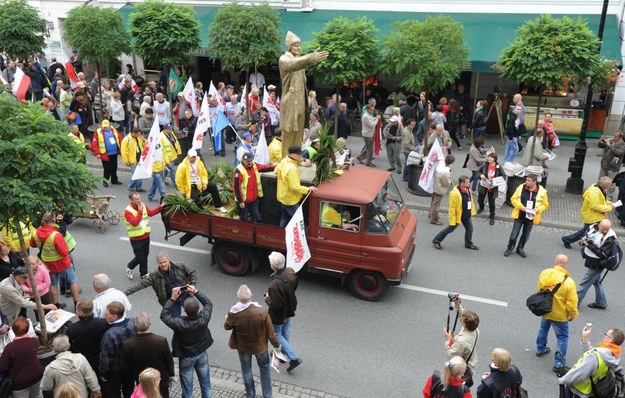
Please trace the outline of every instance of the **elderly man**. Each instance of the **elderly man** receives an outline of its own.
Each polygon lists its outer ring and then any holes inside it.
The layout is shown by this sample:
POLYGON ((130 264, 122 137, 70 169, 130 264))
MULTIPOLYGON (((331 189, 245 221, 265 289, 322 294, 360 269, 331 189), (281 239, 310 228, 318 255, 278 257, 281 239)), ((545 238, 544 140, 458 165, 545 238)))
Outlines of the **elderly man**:
POLYGON ((549 157, 544 151, 545 148, 543 143, 544 139, 544 130, 540 128, 537 128, 534 135, 528 139, 526 149, 523 154, 521 162, 522 165, 526 166, 538 164, 545 168, 548 168, 546 163, 549 157), (534 141, 536 142, 534 145, 534 141))
MULTIPOLYGON (((0 295, 2 299, 0 302, 0 312, 6 316, 9 324, 12 324, 18 317, 22 308, 36 310, 36 303, 27 299, 24 295, 21 286, 24 285, 28 277, 27 272, 25 267, 18 267, 13 271, 11 275, 0 282, 0 295)), ((58 308, 53 304, 43 305, 44 310, 55 310, 58 308)))
POLYGON ((572 243, 579 241, 587 232, 592 224, 598 223, 605 218, 607 213, 613 210, 613 204, 607 200, 607 195, 606 191, 612 186, 612 178, 605 176, 599 179, 598 183, 590 186, 583 194, 583 201, 581 209, 581 218, 584 225, 580 230, 570 235, 561 238, 565 247, 570 249, 572 243))
POLYGON ((223 206, 218 189, 216 184, 209 181, 207 170, 203 162, 197 159, 197 150, 191 149, 187 153, 187 157, 181 162, 176 173, 176 184, 181 194, 195 201, 198 205, 201 204, 201 199, 202 193, 207 191, 211 194, 215 208, 222 213, 226 213, 227 209, 223 206))
POLYGON ((435 140, 438 141, 444 155, 450 154, 451 149, 453 142, 450 137, 449 132, 444 129, 444 124, 438 123, 440 124, 436 124, 435 131, 430 134, 428 138, 428 146, 433 144, 435 140))
POLYGON ((397 169, 398 174, 402 174, 402 167, 401 154, 400 156, 402 135, 400 124, 401 120, 400 116, 395 115, 390 118, 389 123, 385 128, 383 133, 386 140, 386 148, 390 167, 387 171, 393 171, 397 169))
POLYGON ((253 294, 247 285, 241 285, 237 292, 237 302, 228 312, 224 325, 225 330, 233 330, 228 344, 230 348, 238 351, 247 397, 256 397, 255 385, 252 372, 252 355, 254 355, 260 370, 260 376, 263 398, 272 397, 272 387, 270 369, 270 359, 267 342, 269 340, 275 348, 279 348, 280 344, 271 325, 271 320, 266 309, 251 300, 253 294))
POLYGON ((100 378, 102 382, 103 393, 106 398, 121 398, 120 390, 123 390, 123 397, 129 397, 132 392, 134 381, 132 376, 122 371, 121 364, 121 349, 123 341, 137 334, 134 319, 124 317, 125 310, 123 304, 114 301, 107 306, 105 314, 105 318, 110 326, 103 336, 100 345, 100 378))
POLYGON ((98 274, 93 277, 93 287, 97 294, 96 298, 93 301, 93 315, 97 318, 104 318, 107 305, 115 301, 122 303, 125 308, 124 316, 127 316, 132 307, 125 294, 116 288, 111 287, 111 280, 108 275, 101 273, 103 274, 98 274))
POLYGON ((118 155, 121 154, 121 147, 122 137, 119 131, 115 128, 110 126, 109 120, 102 120, 102 127, 97 129, 95 134, 93 135, 91 144, 94 155, 101 160, 103 168, 103 176, 104 178, 103 187, 109 187, 108 180, 110 179, 112 184, 117 185, 121 185, 117 175, 117 171, 118 155))
POLYGON ((413 119, 407 119, 406 125, 402 131, 402 152, 404 156, 403 159, 403 164, 404 168, 402 177, 403 181, 407 182, 409 178, 409 169, 407 166, 407 160, 409 155, 411 151, 414 151, 416 147, 414 129, 416 125, 416 121, 413 119))
MULTIPOLYGON (((613 138, 602 137, 598 143, 599 148, 603 148, 603 152, 601 160, 601 165, 599 177, 607 176, 614 180, 615 177, 619 172, 621 168, 625 154, 625 142, 623 139, 623 133, 620 131, 616 131, 613 138)), ((606 190, 607 198, 611 201, 613 200, 614 192, 614 186, 612 186, 606 190)))
POLYGON ((64 335, 59 335, 53 339, 53 347, 56 357, 45 369, 41 383, 41 387, 42 391, 48 391, 52 390, 55 395, 60 386, 66 383, 72 383, 79 389, 81 397, 89 397, 91 393, 100 393, 100 386, 96 374, 85 357, 85 356, 79 353, 72 353, 70 350, 70 344, 68 336, 64 335))
POLYGON ((279 59, 279 67, 282 86, 282 92, 280 128, 283 133, 283 156, 287 157, 289 146, 302 146, 302 132, 304 128, 305 114, 307 108, 306 81, 305 69, 321 62, 327 58, 329 54, 327 51, 320 51, 316 50, 310 54, 304 56, 300 56, 301 44, 300 38, 288 30, 285 40, 286 51, 279 59))
POLYGON ((66 333, 68 337, 72 352, 84 355, 93 370, 99 374, 99 365, 100 343, 104 334, 108 329, 109 325, 106 319, 94 318, 93 313, 93 303, 91 299, 80 299, 76 306, 76 314, 79 320, 69 325, 66 333))
POLYGON ((157 119, 161 130, 163 130, 165 126, 171 123, 170 118, 170 102, 166 101, 162 93, 157 93, 155 97, 155 101, 152 108, 157 119))
POLYGON ((361 153, 356 158, 361 164, 365 164, 370 167, 376 167, 372 162, 373 152, 374 136, 377 124, 382 119, 382 115, 375 116, 375 101, 366 105, 365 110, 361 118, 362 124, 362 130, 361 134, 365 145, 361 153))

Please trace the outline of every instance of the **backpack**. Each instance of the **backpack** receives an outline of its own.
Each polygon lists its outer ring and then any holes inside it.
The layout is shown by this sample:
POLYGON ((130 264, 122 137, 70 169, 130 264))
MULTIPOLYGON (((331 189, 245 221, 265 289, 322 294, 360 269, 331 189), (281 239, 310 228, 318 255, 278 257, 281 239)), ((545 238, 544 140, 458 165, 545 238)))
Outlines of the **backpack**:
POLYGON ((526 305, 532 313, 537 316, 541 316, 546 314, 552 312, 553 301, 553 297, 557 292, 568 276, 565 276, 564 280, 556 285, 553 290, 543 289, 538 292, 533 294, 528 297, 526 301, 526 305))
MULTIPOLYGON (((617 389, 617 385, 615 376, 613 368, 612 370, 610 367, 604 377, 596 382, 594 381, 592 376, 590 377, 592 396, 594 398, 616 398, 618 393, 617 389)), ((594 353, 597 357, 598 362, 600 359, 600 355, 595 349, 594 353)))
POLYGON ((623 256, 623 252, 618 242, 616 240, 613 242, 612 249, 610 255, 600 260, 599 264, 601 267, 610 271, 614 271, 618 269, 622 260, 623 256))

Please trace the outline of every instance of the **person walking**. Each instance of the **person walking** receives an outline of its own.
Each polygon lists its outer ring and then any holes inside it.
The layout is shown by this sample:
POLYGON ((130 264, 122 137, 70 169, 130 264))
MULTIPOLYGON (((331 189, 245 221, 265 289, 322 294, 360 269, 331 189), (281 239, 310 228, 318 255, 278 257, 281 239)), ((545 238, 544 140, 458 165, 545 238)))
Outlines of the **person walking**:
POLYGON ((453 188, 449 196, 448 215, 449 226, 444 229, 436 235, 432 242, 435 248, 439 250, 443 249, 441 243, 447 236, 455 230, 461 222, 465 229, 464 245, 466 249, 479 250, 477 246, 473 244, 472 239, 473 227, 471 219, 476 213, 472 192, 470 191, 471 183, 468 176, 463 175, 459 177, 459 184, 453 188))
MULTIPOLYGON (((616 131, 612 139, 605 137, 599 138, 598 147, 603 149, 599 178, 606 176, 613 180, 619 172, 623 163, 623 159, 625 155, 625 142, 623 139, 623 133, 620 131, 616 131)), ((611 202, 614 198, 614 186, 607 189, 607 197, 611 202)))
POLYGON ((496 153, 488 153, 486 164, 485 162, 479 169, 479 177, 480 183, 478 186, 478 207, 477 214, 481 214, 484 209, 485 201, 486 196, 488 198, 489 212, 489 225, 494 225, 495 209, 495 199, 498 195, 498 186, 492 186, 486 187, 481 184, 481 181, 488 181, 490 186, 495 178, 503 177, 503 173, 501 168, 497 161, 498 157, 496 153))
POLYGON ((374 141, 374 137, 377 125, 382 118, 382 115, 375 116, 375 105, 367 104, 364 112, 361 118, 362 126, 362 130, 361 134, 365 145, 362 152, 355 158, 362 164, 364 164, 370 167, 376 167, 372 162, 374 141))
POLYGON ((611 255, 613 247, 616 243, 617 236, 609 219, 605 219, 596 224, 591 226, 588 232, 582 239, 582 256, 585 260, 584 265, 587 269, 578 287, 577 293, 578 297, 578 305, 580 305, 591 286, 595 286, 595 302, 588 304, 588 308, 603 309, 607 308, 607 300, 602 282, 601 275, 603 271, 600 262, 611 255))
POLYGON ((523 110, 522 106, 517 104, 514 109, 514 110, 510 115, 506 128, 506 146, 504 156, 504 163, 513 162, 519 151, 518 137, 522 136, 526 132, 526 128, 523 122, 525 116, 522 116, 523 110))
MULTIPOLYGON (((122 160, 125 165, 130 167, 131 176, 133 175, 139 161, 144 148, 146 144, 146 141, 141 134, 141 130, 137 128, 132 130, 121 142, 121 150, 122 160)), ((146 192, 142 187, 142 179, 139 178, 135 180, 131 179, 128 186, 129 192, 146 192)))
POLYGON ((401 127, 400 128, 401 116, 395 115, 390 118, 389 122, 383 131, 383 135, 386 141, 386 149, 390 167, 386 170, 393 171, 397 170, 397 174, 402 174, 402 165, 400 152, 402 136, 401 127))
POLYGON ((133 280, 133 271, 139 264, 139 269, 141 278, 147 277, 148 273, 148 261, 150 241, 150 227, 149 218, 159 213, 163 209, 161 204, 152 209, 146 206, 141 200, 141 195, 135 192, 129 195, 130 202, 124 211, 123 218, 126 224, 131 246, 135 257, 127 264, 126 271, 127 278, 133 280))
POLYGON ((571 244, 580 240, 587 233, 590 226, 601 221, 605 218, 607 213, 613 210, 613 204, 607 200, 607 191, 612 185, 612 178, 605 176, 599 179, 598 183, 590 186, 583 194, 583 200, 581 208, 581 218, 584 225, 581 229, 574 233, 561 238, 563 243, 566 248, 571 249, 571 244))
POLYGON ((578 316, 578 299, 576 289, 576 285, 568 270, 569 258, 563 254, 559 254, 554 258, 555 265, 551 268, 545 269, 539 276, 537 286, 537 291, 545 289, 553 291, 557 289, 553 296, 553 302, 552 311, 542 316, 536 340, 536 355, 541 358, 552 350, 547 346, 549 329, 553 327, 556 336, 557 344, 557 350, 554 355, 553 364, 553 371, 560 374, 566 373, 568 369, 566 366, 566 358, 569 336, 569 323, 578 316))
POLYGON ((103 176, 104 178, 103 187, 109 187, 108 180, 110 179, 111 183, 115 185, 121 185, 117 175, 117 159, 119 154, 121 154, 121 146, 122 136, 116 128, 110 126, 109 120, 102 120, 102 127, 97 129, 95 134, 93 135, 91 144, 94 155, 101 160, 103 168, 103 176))
POLYGON ((537 184, 537 175, 526 175, 526 182, 518 186, 511 198, 513 208, 511 216, 513 219, 513 227, 504 256, 508 257, 514 250, 516 245, 516 253, 523 258, 528 257, 524 250, 525 245, 529 239, 532 227, 540 223, 542 215, 549 207, 547 191, 543 186, 537 184), (518 237, 522 230, 522 235, 518 244, 516 244, 518 237))
POLYGON ((439 209, 444 196, 448 193, 449 189, 453 185, 451 174, 451 170, 450 166, 455 162, 455 158, 452 154, 445 157, 445 163, 443 167, 437 167, 434 178, 429 214, 430 223, 436 225, 443 225, 443 222, 439 218, 439 209))
POLYGON ((263 398, 272 398, 272 388, 270 368, 270 357, 267 343, 268 339, 275 348, 280 349, 280 344, 274 332, 268 311, 257 303, 251 301, 252 293, 247 285, 241 285, 237 292, 237 303, 232 306, 226 317, 224 325, 225 330, 232 330, 228 345, 232 349, 238 350, 247 398, 252 398, 256 397, 255 385, 252 372, 252 355, 254 355, 260 370, 260 376, 263 398))
POLYGON ((482 375, 482 383, 477 390, 477 398, 497 398, 501 397, 516 398, 522 398, 517 395, 518 387, 522 384, 523 378, 517 366, 512 364, 512 357, 509 351, 502 348, 495 348, 491 355, 491 363, 489 366, 489 370, 482 375))

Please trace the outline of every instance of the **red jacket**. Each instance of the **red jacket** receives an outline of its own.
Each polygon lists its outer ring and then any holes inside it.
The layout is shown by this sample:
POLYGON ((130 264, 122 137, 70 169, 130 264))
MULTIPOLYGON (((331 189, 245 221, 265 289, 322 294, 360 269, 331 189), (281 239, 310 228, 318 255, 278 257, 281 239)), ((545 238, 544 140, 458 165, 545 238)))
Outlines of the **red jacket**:
MULTIPOLYGON (((100 158, 104 161, 110 160, 107 153, 105 149, 104 153, 100 153, 99 149, 99 145, 98 134, 105 134, 99 129, 93 134, 92 141, 92 151, 96 157, 100 158)), ((118 155, 121 155, 121 147, 122 137, 118 130, 112 127, 111 128, 113 134, 117 136, 118 148, 118 155)))
MULTIPOLYGON (((140 213, 135 205, 131 203, 130 206, 137 210, 137 214, 136 216, 124 209, 124 217, 131 225, 136 226, 141 222, 142 218, 142 213, 140 213)), ((160 205, 152 209, 145 205, 148 216, 149 217, 159 214, 162 208, 162 205, 160 205)), ((136 237, 129 239, 134 240, 141 240, 149 237, 149 233, 136 237)))
MULTIPOLYGON (((63 236, 60 232, 55 235, 53 240, 56 251, 62 257, 60 260, 49 262, 44 262, 50 273, 60 273, 67 269, 71 264, 71 259, 69 255, 69 248, 63 236)), ((35 232, 40 242, 45 242, 51 233, 58 232, 54 225, 41 225, 35 232)), ((33 237, 31 236, 29 243, 30 247, 39 248, 33 237)))

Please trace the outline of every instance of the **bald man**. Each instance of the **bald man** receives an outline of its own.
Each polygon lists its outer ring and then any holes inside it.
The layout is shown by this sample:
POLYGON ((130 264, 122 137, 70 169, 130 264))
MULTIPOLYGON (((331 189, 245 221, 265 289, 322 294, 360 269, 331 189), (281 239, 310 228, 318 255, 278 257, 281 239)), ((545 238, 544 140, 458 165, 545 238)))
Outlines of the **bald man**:
POLYGON ((607 301, 601 280, 601 276, 603 269, 600 264, 600 261, 610 256, 617 237, 615 232, 612 228, 611 220, 604 219, 596 224, 591 226, 589 231, 582 239, 582 244, 584 247, 582 255, 585 259, 585 266, 587 270, 578 288, 578 306, 585 296, 591 286, 595 286, 595 301, 587 306, 596 309, 603 309, 607 308, 607 301))
POLYGON ((553 327, 556 336, 557 344, 557 348, 554 356, 553 367, 553 371, 559 374, 564 374, 569 369, 566 366, 566 355, 569 337, 569 322, 575 319, 578 314, 578 299, 575 282, 570 276, 568 269, 569 260, 567 256, 563 254, 558 254, 555 258, 553 267, 542 271, 538 279, 537 290, 539 291, 544 289, 553 290, 558 286, 559 287, 553 298, 552 312, 543 315, 538 332, 536 343, 536 356, 541 357, 550 352, 551 348, 547 346, 549 329, 553 327))

